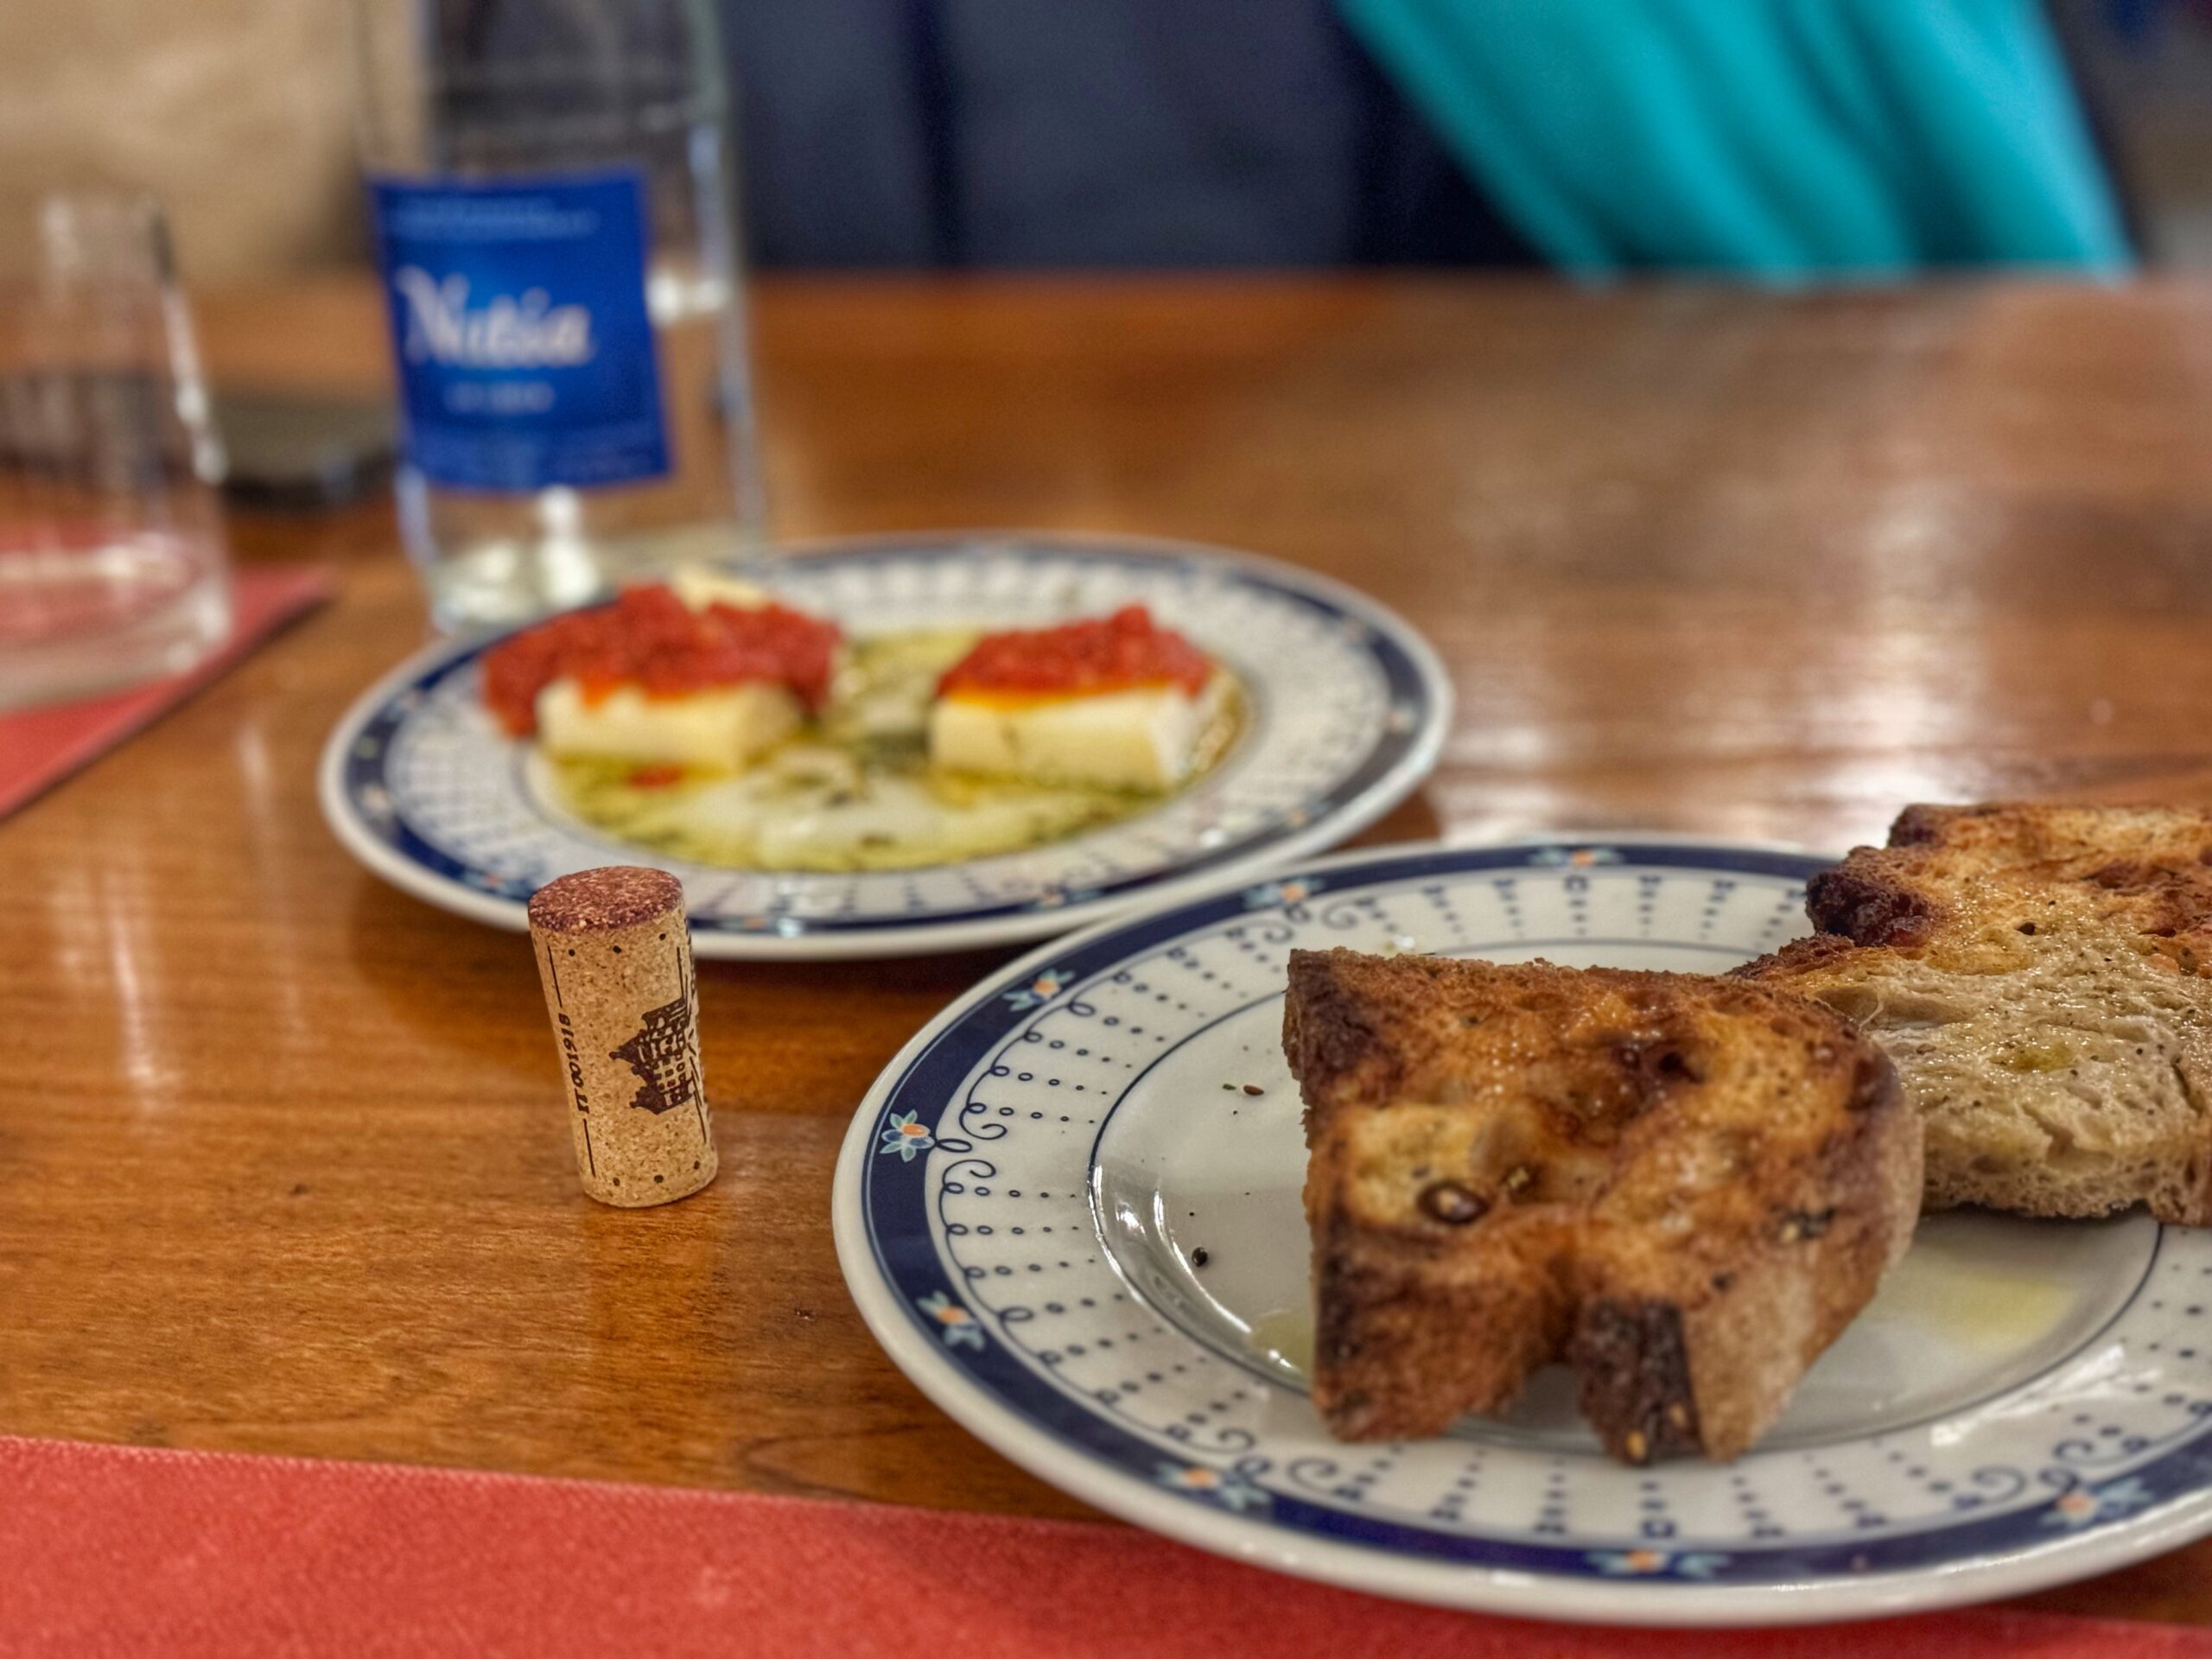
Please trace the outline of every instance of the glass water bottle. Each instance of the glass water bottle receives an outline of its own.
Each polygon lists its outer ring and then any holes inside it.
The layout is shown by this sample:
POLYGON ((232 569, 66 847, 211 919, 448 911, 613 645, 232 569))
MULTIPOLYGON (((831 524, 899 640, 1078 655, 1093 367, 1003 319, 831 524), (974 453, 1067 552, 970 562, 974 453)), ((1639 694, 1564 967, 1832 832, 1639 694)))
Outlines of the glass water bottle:
POLYGON ((435 619, 448 629, 494 626, 590 597, 631 573, 733 551, 757 533, 761 519, 735 213, 729 113, 711 0, 356 0, 361 150, 398 378, 403 446, 397 489, 403 535, 428 584, 435 619))

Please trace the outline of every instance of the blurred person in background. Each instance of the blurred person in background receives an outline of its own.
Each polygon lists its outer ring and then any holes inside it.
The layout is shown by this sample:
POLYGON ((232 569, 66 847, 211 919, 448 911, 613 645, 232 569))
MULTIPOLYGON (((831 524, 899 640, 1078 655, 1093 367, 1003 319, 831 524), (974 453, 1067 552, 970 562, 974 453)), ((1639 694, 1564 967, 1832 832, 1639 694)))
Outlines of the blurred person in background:
POLYGON ((2135 257, 2123 200, 2053 21, 2039 0, 1090 0, 1077 6, 1014 0, 721 0, 741 114, 754 258, 772 265, 1133 267, 1405 264, 1539 265, 1592 279, 1645 269, 1729 272, 1772 281, 1896 278, 1935 268, 2004 264, 2102 274, 2125 272, 2135 257))
MULTIPOLYGON (((1541 266, 1587 277, 1647 269, 1718 271, 1777 280, 1895 277, 1945 267, 2013 264, 2100 273, 2126 270, 2141 245, 2165 262, 2212 265, 2212 0, 699 0, 719 12, 741 109, 751 249, 760 264, 804 267, 1541 266), (2137 235, 2122 179, 2139 186, 2145 230, 2137 235), (2125 167, 2102 139, 2108 111, 2125 167)), ((47 190, 112 185, 154 192, 169 209, 189 283, 235 283, 365 255, 350 127, 351 54, 337 0, 78 0, 73 6, 0 5, 0 216, 21 223, 47 190)), ((514 0, 475 0, 493 29, 514 0)))

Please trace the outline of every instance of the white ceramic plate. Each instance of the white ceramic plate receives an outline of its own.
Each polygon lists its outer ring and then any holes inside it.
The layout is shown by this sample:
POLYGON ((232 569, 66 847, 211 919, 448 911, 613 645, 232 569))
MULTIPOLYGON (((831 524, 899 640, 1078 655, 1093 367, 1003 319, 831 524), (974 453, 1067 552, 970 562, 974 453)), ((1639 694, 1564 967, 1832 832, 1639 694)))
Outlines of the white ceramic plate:
POLYGON ((848 874, 766 874, 684 863, 608 837, 563 813, 536 783, 528 745, 507 740, 480 704, 476 662, 490 639, 441 644, 410 659, 363 696, 334 730, 322 757, 320 794, 326 817, 342 842, 371 870, 417 897, 474 919, 521 930, 531 892, 561 874, 616 861, 659 864, 683 877, 697 954, 715 958, 789 959, 916 954, 1034 939, 1216 879, 1253 875, 1346 838, 1398 804, 1433 766, 1450 719, 1451 686, 1433 652, 1402 619, 1349 588, 1273 561, 1171 543, 1026 537, 885 539, 825 544, 727 567, 856 634, 932 626, 1028 626, 1141 602, 1236 671, 1247 694, 1249 719, 1236 746, 1213 773, 1157 808, 1101 830, 1016 854, 908 871, 848 874))
POLYGON ((1866 1617, 2009 1595, 2116 1567, 2212 1529, 2212 1236, 2132 1217, 2095 1224, 2034 1224, 1965 1212, 1932 1217, 1875 1303, 1807 1376, 1784 1419, 1754 1452, 1727 1467, 1686 1461, 1632 1470, 1605 1459, 1549 1373, 1513 1417, 1426 1442, 1350 1446, 1329 1439, 1306 1397, 1297 1351, 1308 1331, 1299 1103, 1278 1046, 1287 951, 1335 945, 1717 972, 1803 932, 1803 879, 1828 861, 1775 848, 1616 838, 1456 849, 1388 849, 1324 861, 1292 878, 1230 887, 1055 944, 978 987, 914 1039, 871 1090, 843 1146, 833 1198, 837 1249, 854 1297, 889 1355, 950 1415, 1029 1470, 1098 1506, 1185 1541, 1314 1578, 1402 1597, 1544 1618, 1649 1624, 1750 1624, 1866 1617))

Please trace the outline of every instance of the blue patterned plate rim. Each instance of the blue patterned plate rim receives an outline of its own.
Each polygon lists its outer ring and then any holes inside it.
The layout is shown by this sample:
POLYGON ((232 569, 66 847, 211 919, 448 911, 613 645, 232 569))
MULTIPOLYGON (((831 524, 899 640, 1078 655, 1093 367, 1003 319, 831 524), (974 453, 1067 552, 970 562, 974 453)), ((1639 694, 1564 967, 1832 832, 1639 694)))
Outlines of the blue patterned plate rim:
MULTIPOLYGON (((704 958, 792 960, 896 957, 1025 943, 1154 902, 1166 902, 1217 880, 1246 880, 1349 838, 1395 807, 1433 771, 1450 726, 1453 700, 1450 678, 1427 641, 1390 608, 1334 579, 1255 553, 1160 538, 1029 531, 957 532, 797 540, 719 563, 746 575, 772 583, 779 559, 849 569, 939 560, 1023 558, 1217 577, 1311 611, 1357 632, 1381 677, 1392 718, 1378 725, 1365 752, 1321 794, 1234 842, 1185 850, 1159 868, 1030 897, 931 907, 903 915, 796 917, 778 899, 758 913, 731 917, 693 906, 695 950, 704 958)), ((362 693, 333 729, 320 760, 318 795, 326 820, 343 846, 374 874, 423 900, 480 922, 520 931, 534 880, 492 868, 424 836, 392 808, 387 767, 391 746, 417 708, 507 632, 435 642, 398 665, 362 693)), ((607 859, 664 864, 709 888, 735 873, 683 865, 603 841, 607 859)), ((520 768, 504 753, 499 763, 522 794, 520 768)), ((777 885, 803 885, 817 878, 799 874, 777 885)))
MULTIPOLYGON (((1030 1010, 1074 999, 1140 955, 1254 909, 1472 871, 1599 868, 1743 873, 1802 880, 1835 860, 1798 846, 1600 830, 1474 845, 1402 844, 1310 861, 1256 889, 1233 880, 1052 943, 982 982, 916 1035, 880 1076, 854 1116, 836 1171, 832 1221, 842 1270, 866 1322, 892 1359, 950 1416, 1032 1473, 1124 1519, 1189 1544, 1324 1582, 1438 1605, 1578 1622, 1689 1626, 1775 1624, 1881 1617, 2012 1596, 2114 1569, 2212 1532, 2212 1420, 2201 1414, 2120 1478, 2052 1484, 2049 1500, 2001 1514, 1962 1518, 1866 1543, 1737 1549, 1726 1555, 1606 1551, 1427 1531, 1248 1486, 1236 1465, 1194 1460, 1179 1474, 1198 1481, 1176 1489, 1158 1445, 1040 1381, 963 1299, 930 1235, 928 1202, 905 1158, 885 1160, 886 1122, 937 1128, 961 1082, 1010 1045, 1030 1010)), ((2158 1232, 2152 1262, 2177 1230, 2158 1232)))

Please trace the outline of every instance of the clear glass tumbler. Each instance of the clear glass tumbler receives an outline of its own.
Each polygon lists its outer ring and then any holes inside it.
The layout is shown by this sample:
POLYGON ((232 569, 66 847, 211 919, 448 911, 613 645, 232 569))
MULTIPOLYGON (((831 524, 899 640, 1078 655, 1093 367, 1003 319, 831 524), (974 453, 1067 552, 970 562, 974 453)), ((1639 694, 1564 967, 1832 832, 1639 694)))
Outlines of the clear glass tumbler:
POLYGON ((731 127, 712 0, 353 0, 360 86, 359 133, 399 383, 403 454, 396 480, 403 535, 428 584, 435 619, 448 629, 497 625, 589 597, 631 572, 730 552, 757 533, 761 516, 734 207, 731 127))
POLYGON ((68 195, 46 200, 29 244, 32 268, 0 283, 0 710, 107 690, 188 668, 227 638, 232 615, 221 518, 214 491, 223 464, 162 217, 149 200, 104 195, 68 195))

